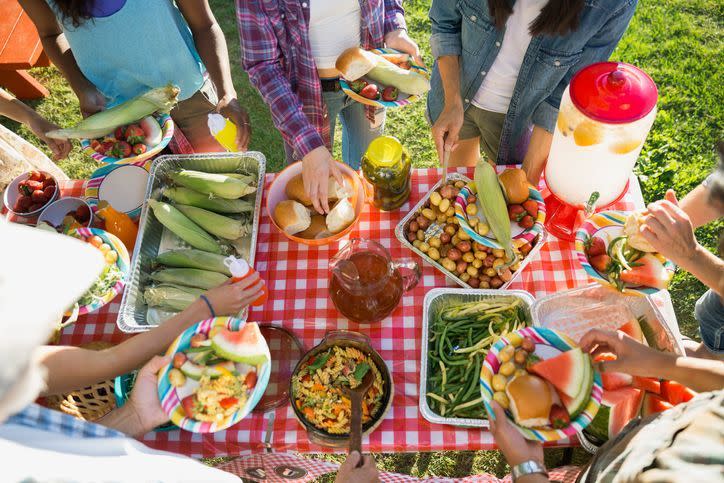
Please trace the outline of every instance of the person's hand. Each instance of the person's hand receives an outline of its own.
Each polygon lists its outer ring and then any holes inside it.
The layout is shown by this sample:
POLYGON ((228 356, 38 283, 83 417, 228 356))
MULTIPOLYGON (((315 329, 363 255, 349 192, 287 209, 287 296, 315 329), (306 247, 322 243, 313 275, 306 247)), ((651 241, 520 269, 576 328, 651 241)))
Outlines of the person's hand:
POLYGON ((247 112, 239 103, 235 95, 222 97, 219 101, 216 108, 217 112, 230 120, 236 125, 237 129, 236 141, 237 147, 240 151, 247 151, 251 136, 251 128, 250 119, 247 112))
POLYGON ((503 408, 496 401, 491 401, 491 405, 494 411, 495 419, 489 418, 490 428, 497 445, 506 458, 508 464, 512 467, 521 463, 532 460, 544 464, 544 459, 543 448, 540 442, 526 439, 509 421, 503 408))
POLYGON ((319 214, 325 214, 330 212, 328 197, 329 179, 330 174, 336 179, 340 186, 344 186, 344 180, 335 160, 324 146, 320 146, 309 152, 302 160, 302 172, 304 188, 311 200, 314 208, 319 214))
POLYGON ((446 103, 444 108, 440 115, 432 127, 432 134, 440 161, 442 162, 445 150, 450 151, 454 150, 457 145, 460 130, 463 124, 464 110, 460 101, 453 103, 446 103))
POLYGON ((664 200, 657 201, 649 204, 647 208, 648 214, 644 216, 644 222, 640 225, 641 234, 658 252, 678 265, 693 258, 699 246, 694 234, 693 227, 688 215, 680 208, 674 190, 668 190, 664 200))
POLYGON ((217 316, 232 315, 236 315, 244 308, 256 300, 261 294, 263 286, 258 272, 237 282, 232 282, 230 279, 219 286, 209 290, 205 294, 214 309, 217 316))
POLYGON ((660 367, 664 365, 663 358, 670 357, 666 354, 646 346, 642 344, 620 331, 606 331, 598 329, 592 329, 581 338, 580 345, 583 350, 590 353, 594 358, 602 354, 612 354, 616 356, 615 360, 605 359, 596 363, 600 372, 619 372, 642 377, 658 377, 660 367))
POLYGON ((419 46, 409 37, 407 32, 404 28, 398 30, 394 30, 387 33, 384 38, 384 42, 387 47, 406 53, 412 56, 414 61, 417 65, 423 66, 424 64, 420 54, 419 46))
POLYGON ((133 390, 127 404, 128 409, 136 420, 138 430, 135 435, 143 434, 168 421, 168 416, 162 408, 158 395, 157 382, 157 374, 162 368, 170 363, 170 357, 165 357, 155 356, 145 365, 141 368, 136 377, 133 390))
POLYGON ((79 100, 80 109, 81 113, 84 118, 105 109, 106 103, 105 97, 93 86, 89 86, 76 93, 79 100))
POLYGON ((356 451, 352 451, 348 456, 344 463, 340 467, 335 478, 335 482, 373 483, 380 481, 378 472, 374 458, 370 455, 364 456, 356 451), (362 458, 363 464, 357 469, 357 466, 362 458))
POLYGON ((57 125, 48 121, 40 115, 38 115, 31 120, 28 126, 34 134, 46 144, 51 151, 54 160, 65 159, 72 149, 72 145, 70 141, 65 139, 56 139, 47 137, 46 133, 53 130, 60 129, 57 125))

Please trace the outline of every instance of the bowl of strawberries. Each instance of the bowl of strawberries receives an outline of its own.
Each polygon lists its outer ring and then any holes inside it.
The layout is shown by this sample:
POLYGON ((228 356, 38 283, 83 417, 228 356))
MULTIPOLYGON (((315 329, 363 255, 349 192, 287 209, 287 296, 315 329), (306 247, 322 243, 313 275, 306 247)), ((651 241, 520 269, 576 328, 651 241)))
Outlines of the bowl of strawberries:
POLYGON ((11 213, 25 217, 34 217, 40 213, 52 202, 58 198, 59 192, 56 179, 48 172, 37 170, 31 170, 15 178, 7 187, 4 194, 4 204, 11 213))
POLYGON ((132 163, 142 161, 153 157, 166 147, 173 136, 174 128, 173 119, 167 114, 149 115, 133 123, 117 127, 114 132, 97 139, 81 139, 81 145, 85 152, 98 161, 109 164, 132 163))

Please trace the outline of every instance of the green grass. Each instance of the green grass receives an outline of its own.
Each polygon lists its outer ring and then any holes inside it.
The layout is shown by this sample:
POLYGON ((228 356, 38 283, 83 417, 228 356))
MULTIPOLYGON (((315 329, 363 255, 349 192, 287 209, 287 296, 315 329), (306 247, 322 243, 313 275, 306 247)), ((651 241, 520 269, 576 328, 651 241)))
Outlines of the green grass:
MULTIPOLYGON (((691 190, 709 173, 715 162, 713 145, 724 133, 724 81, 722 77, 724 4, 716 0, 669 0, 665 2, 642 1, 629 28, 613 57, 640 66, 653 77, 659 88, 658 116, 636 167, 646 201, 660 199, 669 187, 681 195, 691 190)), ((240 67, 238 38, 233 1, 211 0, 212 6, 227 38, 234 80, 241 103, 249 110, 253 127, 251 149, 263 152, 268 159, 268 171, 278 171, 284 164, 283 144, 271 121, 268 109, 240 67)), ((381 469, 423 477, 432 475, 454 477, 486 472, 503 475, 509 470, 499 452, 493 451, 476 451, 375 455, 381 469)), ((390 111, 387 118, 387 131, 392 132, 407 146, 416 167, 435 166, 436 158, 424 115, 424 101, 402 109, 390 111)), ((79 118, 77 100, 55 68, 33 69, 33 73, 52 93, 47 99, 29 103, 42 114, 65 127, 79 118)), ((682 333, 698 340, 698 325, 693 316, 693 304, 704 291, 704 286, 688 274, 679 272, 670 290, 682 333)), ((427 64, 432 64, 429 47, 428 0, 405 0, 410 35, 420 44, 427 64)), ((95 163, 76 149, 69 159, 58 163, 72 177, 88 177, 96 167, 95 163)), ((724 223, 720 221, 697 230, 697 237, 712 250, 724 223)), ((6 120, 0 120, 37 145, 39 141, 25 128, 6 120)), ((549 450, 546 456, 551 467, 560 461, 562 450, 549 450)), ((582 450, 575 450, 573 462, 584 463, 588 457, 582 450)), ((340 461, 340 456, 320 456, 325 459, 340 461)))

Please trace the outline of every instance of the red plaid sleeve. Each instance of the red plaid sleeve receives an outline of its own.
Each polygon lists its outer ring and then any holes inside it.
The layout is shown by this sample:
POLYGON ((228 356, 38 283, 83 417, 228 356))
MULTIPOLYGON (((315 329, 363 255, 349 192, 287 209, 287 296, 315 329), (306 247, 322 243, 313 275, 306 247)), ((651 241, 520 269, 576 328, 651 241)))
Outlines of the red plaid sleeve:
POLYGON ((386 34, 391 31, 403 29, 407 29, 404 14, 404 10, 402 6, 402 0, 384 0, 385 13, 384 18, 384 33, 386 34))

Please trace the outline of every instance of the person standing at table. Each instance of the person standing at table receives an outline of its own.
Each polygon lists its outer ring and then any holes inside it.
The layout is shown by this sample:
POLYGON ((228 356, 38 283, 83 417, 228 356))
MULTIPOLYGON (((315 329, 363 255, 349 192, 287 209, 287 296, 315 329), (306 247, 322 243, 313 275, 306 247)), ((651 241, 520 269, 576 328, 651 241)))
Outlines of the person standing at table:
POLYGON ((152 88, 161 87, 170 83, 180 87, 179 103, 171 112, 171 117, 197 152, 224 151, 223 147, 214 139, 208 126, 208 113, 218 112, 236 124, 238 150, 247 150, 251 132, 248 113, 239 105, 231 77, 226 40, 206 0, 76 0, 18 0, 37 27, 45 52, 66 78, 79 99, 82 114, 86 116, 128 100, 152 88))
POLYGON ((361 159, 370 141, 382 133, 385 115, 384 109, 368 108, 352 100, 341 91, 338 72, 335 67, 336 58, 347 48, 358 46, 369 49, 386 46, 410 54, 420 62, 418 46, 407 35, 402 0, 280 0, 276 1, 236 0, 241 49, 242 65, 270 108, 274 123, 284 139, 287 162, 302 160, 304 187, 318 213, 328 212, 328 179, 330 175, 343 182, 331 153, 336 121, 339 116, 342 126, 342 160, 355 169, 359 169, 361 159))
POLYGON ((433 0, 429 15, 432 23, 431 48, 435 61, 428 98, 428 114, 432 123, 432 133, 440 160, 446 150, 450 151, 451 166, 475 165, 482 151, 489 160, 498 164, 522 163, 531 183, 537 185, 549 152, 562 94, 574 74, 584 66, 608 59, 624 33, 635 11, 637 0, 610 0, 595 2, 580 0, 433 0))

